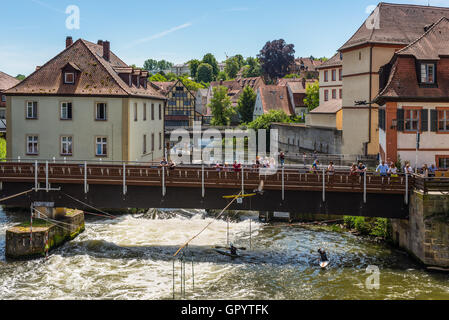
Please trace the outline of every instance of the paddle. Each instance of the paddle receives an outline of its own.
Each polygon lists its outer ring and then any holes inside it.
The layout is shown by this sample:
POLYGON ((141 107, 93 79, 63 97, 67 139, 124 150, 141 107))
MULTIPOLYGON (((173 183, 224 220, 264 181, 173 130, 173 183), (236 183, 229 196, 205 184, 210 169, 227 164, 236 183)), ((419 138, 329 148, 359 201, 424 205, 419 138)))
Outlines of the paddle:
MULTIPOLYGON (((227 250, 231 249, 228 247, 218 246, 213 247, 216 249, 229 249, 227 250)), ((240 250, 246 251, 248 249, 245 247, 240 247, 242 248, 236 247, 239 251, 240 250)))

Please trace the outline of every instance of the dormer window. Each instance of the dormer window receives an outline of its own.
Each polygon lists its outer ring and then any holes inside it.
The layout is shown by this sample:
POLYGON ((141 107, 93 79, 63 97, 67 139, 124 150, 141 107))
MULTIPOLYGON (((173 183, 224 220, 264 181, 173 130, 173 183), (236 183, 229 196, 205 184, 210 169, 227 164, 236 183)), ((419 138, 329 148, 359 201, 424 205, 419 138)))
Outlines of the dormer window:
POLYGON ((435 64, 433 63, 422 63, 421 66, 421 83, 426 84, 434 84, 435 82, 435 64))
POLYGON ((75 73, 71 72, 65 72, 64 75, 64 83, 67 84, 74 84, 75 82, 75 73))

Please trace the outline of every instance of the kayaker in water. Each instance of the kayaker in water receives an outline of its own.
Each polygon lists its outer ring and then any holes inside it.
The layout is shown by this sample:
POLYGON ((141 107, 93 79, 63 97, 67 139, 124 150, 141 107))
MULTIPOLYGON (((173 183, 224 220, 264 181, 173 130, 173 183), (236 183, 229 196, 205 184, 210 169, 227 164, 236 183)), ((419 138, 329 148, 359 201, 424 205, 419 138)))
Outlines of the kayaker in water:
POLYGON ((237 248, 233 246, 232 242, 230 245, 230 253, 233 255, 237 255, 237 248))
POLYGON ((320 255, 320 261, 323 262, 327 262, 329 261, 326 253, 324 249, 320 248, 318 251, 318 252, 320 255))

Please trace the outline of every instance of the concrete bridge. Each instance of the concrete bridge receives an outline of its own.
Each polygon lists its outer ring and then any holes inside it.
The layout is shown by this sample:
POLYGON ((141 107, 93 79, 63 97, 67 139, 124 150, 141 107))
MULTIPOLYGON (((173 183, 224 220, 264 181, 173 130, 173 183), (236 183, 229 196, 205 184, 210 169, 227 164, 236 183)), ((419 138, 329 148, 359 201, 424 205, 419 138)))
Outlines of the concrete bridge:
POLYGON ((115 163, 111 164, 95 162, 69 163, 37 162, 0 162, 0 198, 5 199, 3 205, 28 207, 34 202, 51 202, 57 207, 67 207, 84 210, 88 208, 85 204, 98 208, 118 209, 123 208, 170 208, 223 209, 230 201, 222 197, 241 193, 250 194, 264 181, 264 193, 235 202, 229 209, 279 212, 345 215, 406 219, 408 215, 409 196, 420 178, 413 176, 403 176, 392 178, 376 176, 371 174, 351 176, 347 171, 337 171, 334 176, 327 175, 324 171, 314 174, 297 167, 287 167, 271 172, 246 167, 240 172, 218 170, 204 166, 181 166, 173 170, 153 164, 135 163, 115 163), (32 191, 17 197, 10 197, 28 190, 32 191))

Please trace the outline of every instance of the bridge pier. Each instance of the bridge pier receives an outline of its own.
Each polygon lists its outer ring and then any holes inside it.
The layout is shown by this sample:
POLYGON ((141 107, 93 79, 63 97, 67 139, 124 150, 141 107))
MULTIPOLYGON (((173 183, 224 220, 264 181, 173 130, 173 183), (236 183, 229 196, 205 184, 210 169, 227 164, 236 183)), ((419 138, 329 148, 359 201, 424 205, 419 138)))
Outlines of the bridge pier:
POLYGON ((392 219, 393 242, 407 251, 418 260, 425 265, 429 267, 449 268, 449 195, 445 195, 440 192, 436 192, 425 194, 419 191, 415 191, 411 194, 409 212, 409 220, 404 220, 392 219))

